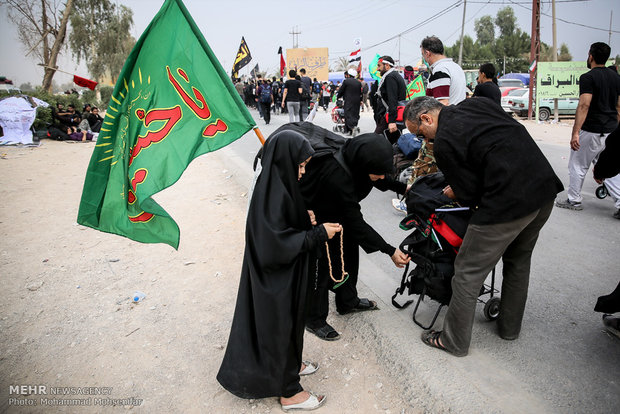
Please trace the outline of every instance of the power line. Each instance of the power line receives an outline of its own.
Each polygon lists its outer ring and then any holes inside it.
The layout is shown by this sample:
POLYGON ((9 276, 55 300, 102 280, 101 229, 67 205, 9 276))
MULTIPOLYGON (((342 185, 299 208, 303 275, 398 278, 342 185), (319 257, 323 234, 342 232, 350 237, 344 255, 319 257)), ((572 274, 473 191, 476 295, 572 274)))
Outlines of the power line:
MULTIPOLYGON (((595 30, 598 30, 607 32, 620 33, 620 31, 600 28, 579 23, 570 21, 556 17, 556 19, 565 23, 579 26, 595 30)), ((525 9, 531 12, 531 8, 524 6, 518 2, 512 1, 514 0, 509 0, 512 4, 516 5, 525 9)), ((539 13, 548 17, 553 17, 548 14, 543 12, 539 13)), ((569 0, 565 0, 563 1, 567 1, 569 0)))
POLYGON ((389 38, 385 40, 364 48, 364 50, 368 50, 388 42, 397 38, 402 35, 406 34, 423 26, 431 22, 453 10, 458 7, 462 4, 462 0, 458 0, 458 1, 444 9, 434 15, 415 25, 389 38))
MULTIPOLYGON (((515 5, 522 4, 530 4, 533 2, 529 1, 516 1, 504 0, 501 0, 497 1, 492 1, 488 3, 493 4, 517 4, 515 5)), ((593 0, 556 0, 556 3, 570 3, 589 2, 593 0)), ((487 3, 484 1, 470 1, 470 3, 476 3, 480 4, 487 3)), ((550 1, 546 1, 546 2, 541 0, 541 3, 545 3, 550 4, 550 1)))
MULTIPOLYGON (((475 18, 476 15, 485 8, 485 6, 492 2, 489 0, 485 2, 473 2, 469 1, 472 3, 484 3, 482 7, 473 15, 467 20, 466 24, 470 22, 471 20, 475 18)), ((461 28, 457 28, 451 35, 444 39, 446 41, 456 34, 460 29, 461 28)))

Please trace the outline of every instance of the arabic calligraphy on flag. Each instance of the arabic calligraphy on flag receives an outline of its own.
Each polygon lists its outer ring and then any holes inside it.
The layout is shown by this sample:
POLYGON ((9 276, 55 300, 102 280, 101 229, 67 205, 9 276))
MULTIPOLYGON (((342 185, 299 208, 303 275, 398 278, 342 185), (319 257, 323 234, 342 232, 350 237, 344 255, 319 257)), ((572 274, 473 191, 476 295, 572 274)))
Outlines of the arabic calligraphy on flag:
POLYGON ((256 124, 181 0, 167 0, 136 44, 125 63, 113 92, 86 175, 78 216, 78 223, 106 232, 120 235, 143 243, 166 243, 177 249, 180 233, 177 224, 151 196, 175 183, 192 160, 201 155, 218 149, 239 138, 256 124))
POLYGON ((424 82, 422 75, 418 75, 416 78, 407 85, 407 89, 406 100, 410 100, 416 97, 425 96, 426 94, 424 82))

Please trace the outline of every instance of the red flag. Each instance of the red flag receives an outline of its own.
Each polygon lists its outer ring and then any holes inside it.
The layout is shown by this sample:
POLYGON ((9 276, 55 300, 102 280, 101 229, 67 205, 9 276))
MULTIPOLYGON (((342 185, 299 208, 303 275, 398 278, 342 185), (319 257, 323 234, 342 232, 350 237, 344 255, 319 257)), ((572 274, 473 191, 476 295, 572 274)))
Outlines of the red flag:
POLYGON ((79 86, 86 87, 92 90, 94 90, 98 83, 94 81, 74 75, 73 82, 79 86))
POLYGON ((283 77, 286 65, 286 63, 283 57, 282 47, 280 47, 278 51, 278 52, 280 56, 280 77, 283 77))

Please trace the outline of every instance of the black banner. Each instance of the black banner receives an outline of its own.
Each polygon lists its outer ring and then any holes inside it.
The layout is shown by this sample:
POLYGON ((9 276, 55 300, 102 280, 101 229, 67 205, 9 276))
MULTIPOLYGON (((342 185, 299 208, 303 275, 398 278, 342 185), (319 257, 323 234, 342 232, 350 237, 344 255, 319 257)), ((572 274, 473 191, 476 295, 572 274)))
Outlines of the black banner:
POLYGON ((232 79, 234 80, 238 79, 238 72, 250 62, 252 58, 248 47, 244 37, 242 37, 240 46, 235 59, 231 75, 232 79))

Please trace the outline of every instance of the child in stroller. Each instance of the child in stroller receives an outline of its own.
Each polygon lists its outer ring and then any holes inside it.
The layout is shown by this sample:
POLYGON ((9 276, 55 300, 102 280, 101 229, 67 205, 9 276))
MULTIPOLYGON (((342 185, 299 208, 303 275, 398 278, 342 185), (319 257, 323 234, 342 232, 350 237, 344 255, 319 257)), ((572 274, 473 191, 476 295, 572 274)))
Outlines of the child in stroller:
POLYGON ((344 105, 342 98, 336 101, 336 106, 332 110, 331 116, 333 121, 336 125, 332 128, 334 132, 345 133, 344 105))
MULTIPOLYGON (((403 295, 406 289, 408 295, 415 294, 419 295, 413 314, 413 321, 425 330, 432 328, 443 306, 448 305, 452 296, 451 281, 454 274, 454 262, 468 225, 471 213, 468 208, 459 207, 455 202, 443 194, 443 189, 446 185, 442 172, 437 172, 419 178, 407 193, 407 217, 401 221, 400 227, 404 230, 414 230, 401 244, 400 249, 408 254, 416 265, 408 274, 409 264, 405 269, 400 284, 392 298, 393 305, 398 308, 405 308, 414 302, 410 300, 401 306, 395 299, 399 295, 403 295), (417 310, 425 295, 441 304, 429 325, 425 326, 416 319, 417 310)), ((490 284, 483 284, 479 296, 490 295, 488 301, 477 300, 481 303, 485 303, 484 314, 488 320, 498 319, 500 299, 495 284, 495 270, 492 270, 490 284)))

